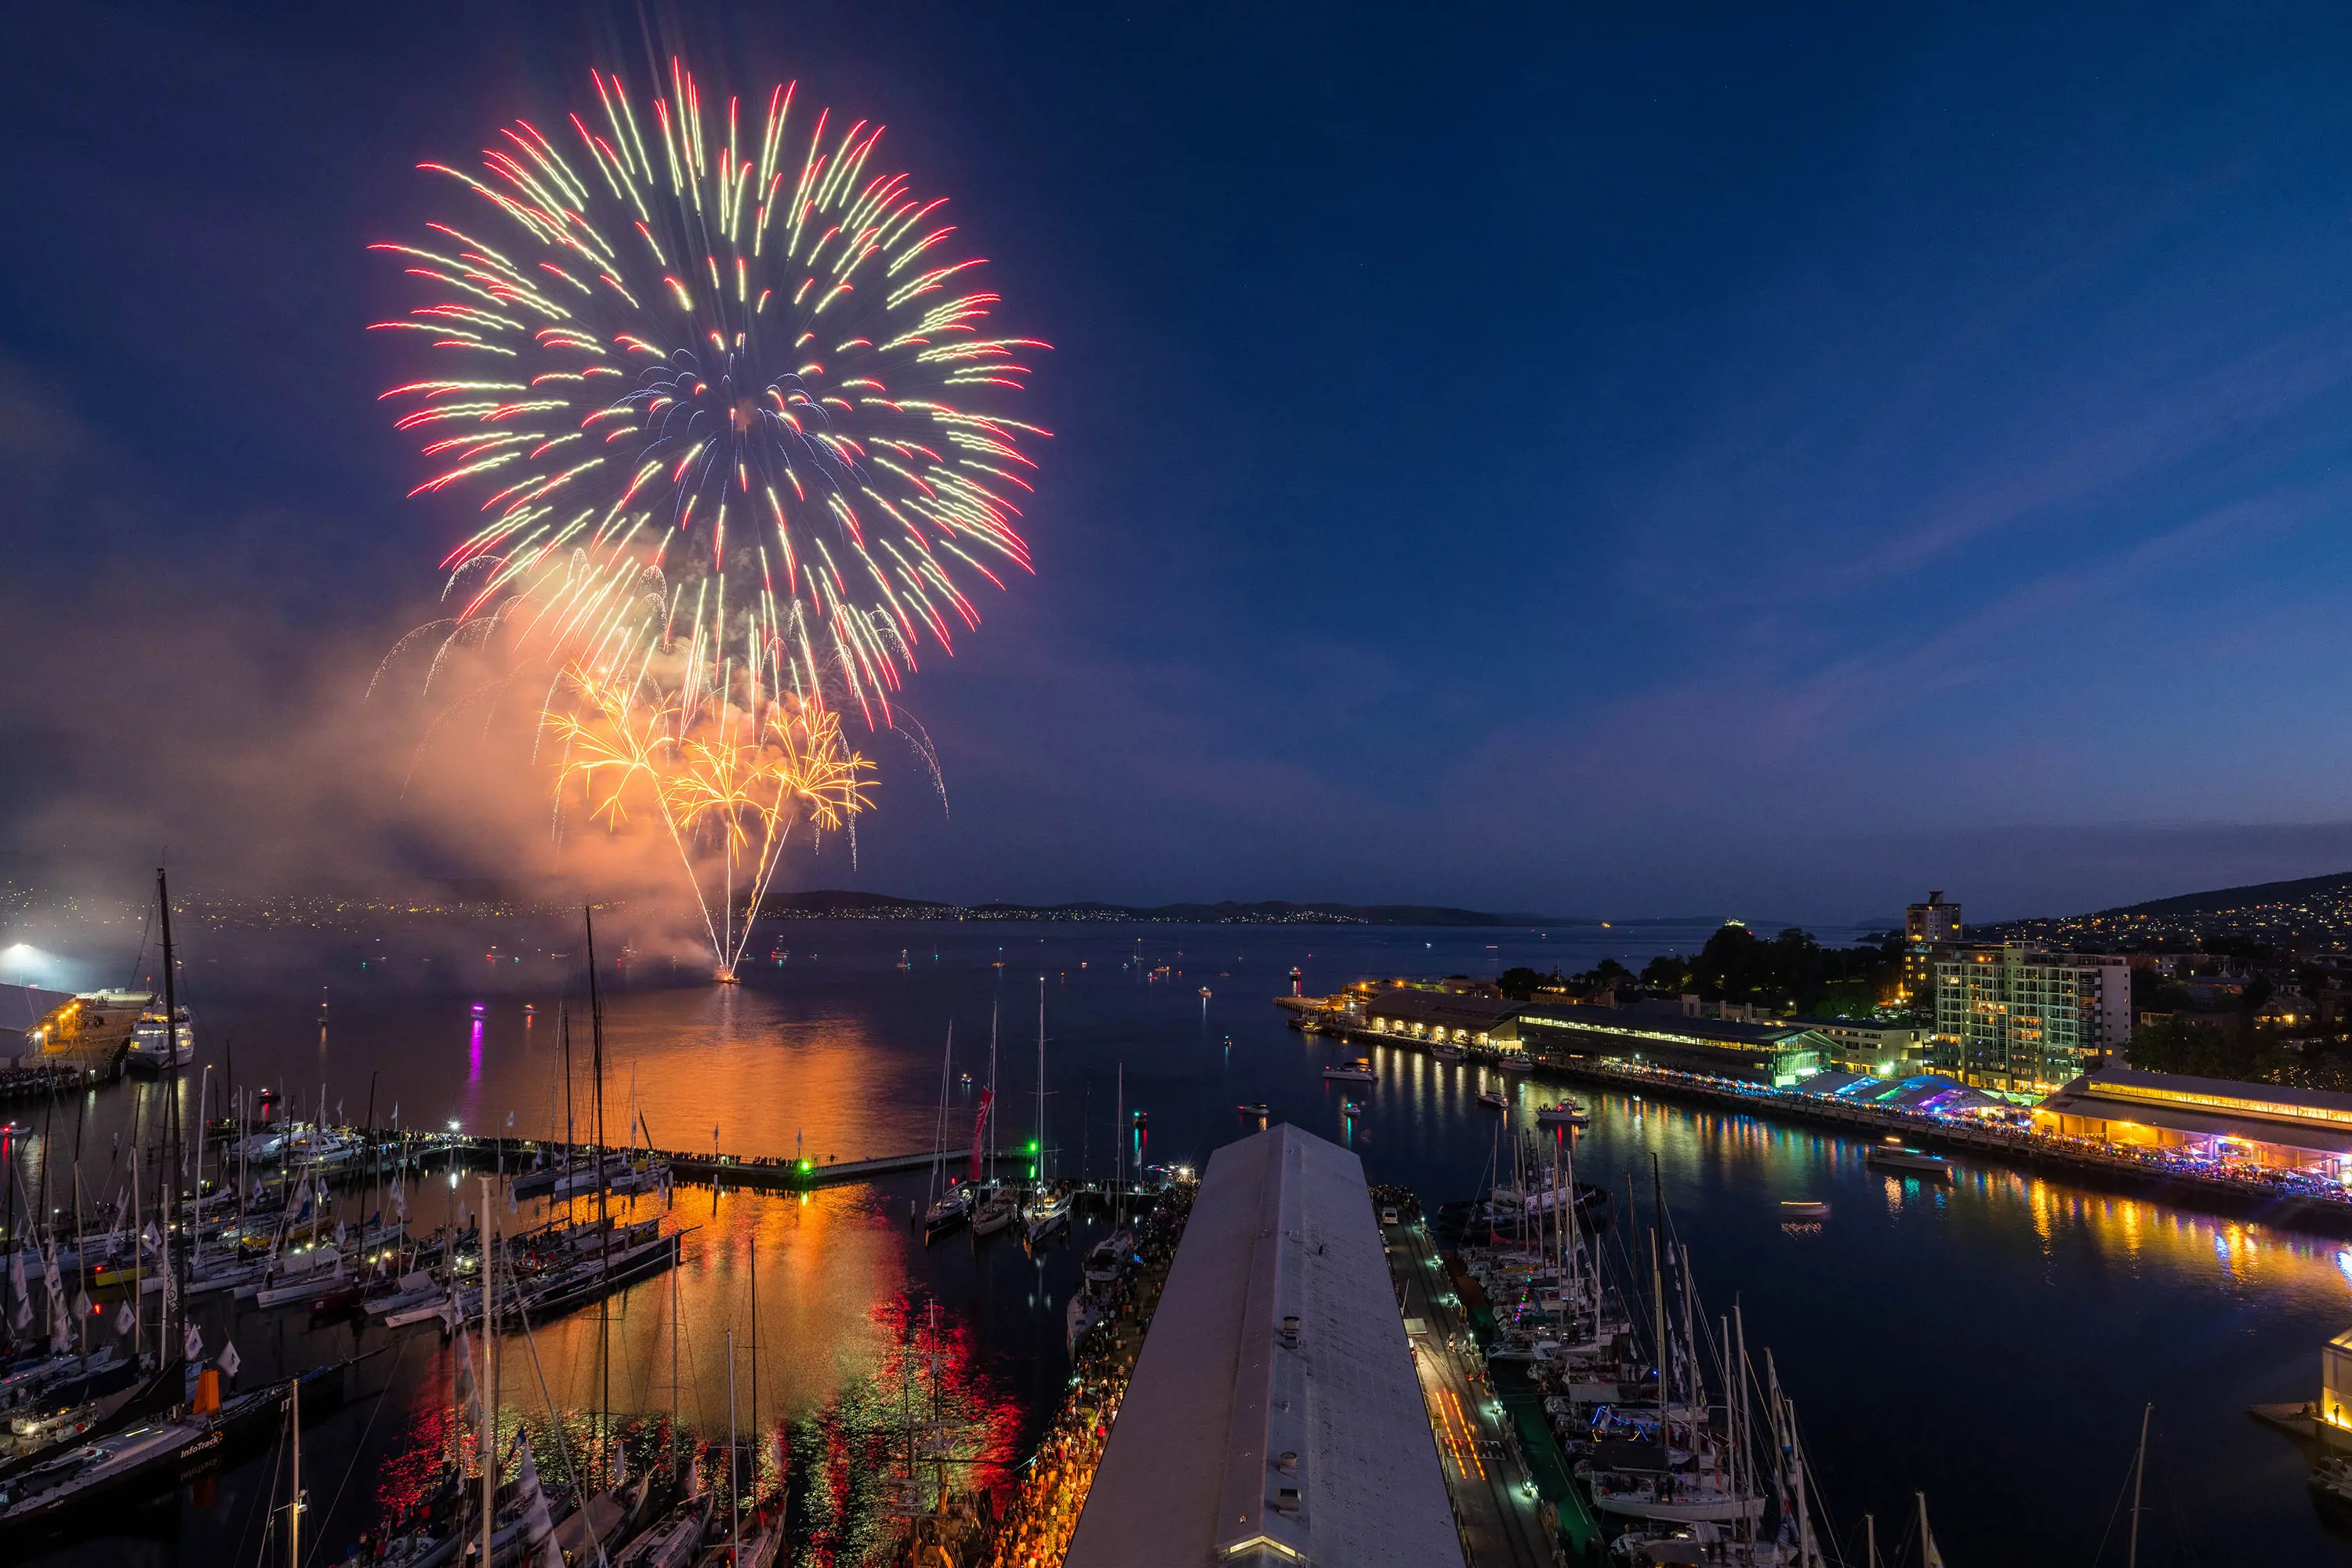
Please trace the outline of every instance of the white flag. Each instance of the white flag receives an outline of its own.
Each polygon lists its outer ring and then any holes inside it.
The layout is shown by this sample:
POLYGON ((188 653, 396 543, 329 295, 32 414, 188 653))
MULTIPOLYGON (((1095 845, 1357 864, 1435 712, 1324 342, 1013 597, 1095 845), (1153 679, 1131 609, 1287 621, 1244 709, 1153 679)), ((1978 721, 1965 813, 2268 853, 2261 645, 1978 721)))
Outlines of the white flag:
POLYGON ((78 1293, 72 1308, 77 1318, 85 1318, 92 1315, 93 1308, 85 1288, 78 1293))
POLYGON ((203 1354, 203 1342, 200 1329, 192 1322, 187 1327, 184 1342, 184 1354, 185 1359, 191 1362, 201 1361, 203 1354))
POLYGON ((11 1317, 12 1326, 20 1332, 28 1325, 31 1320, 28 1288, 26 1277, 23 1248, 19 1247, 12 1250, 10 1257, 10 1281, 16 1303, 11 1317))
POLYGON ((462 1323, 457 1330, 457 1364, 456 1392, 461 1411, 470 1414, 478 1427, 480 1417, 478 1402, 476 1398, 477 1384, 470 1348, 470 1338, 462 1323))
POLYGON ((216 1360, 217 1366, 226 1376, 234 1380, 241 1366, 241 1359, 231 1342, 225 1342, 223 1349, 216 1360))
POLYGON ((53 1300, 62 1295, 61 1275, 57 1260, 55 1246, 51 1244, 45 1253, 43 1260, 44 1284, 48 1295, 53 1300))
POLYGON ((141 1237, 141 1243, 144 1249, 152 1254, 157 1251, 161 1244, 161 1238, 153 1223, 150 1221, 145 1225, 141 1237))
POLYGON ((526 1550, 533 1568, 563 1568, 562 1557, 555 1541, 550 1512, 535 1467, 527 1431, 520 1436, 517 1442, 518 1489, 524 1512, 526 1550))
POLYGON ((68 1350, 73 1342, 72 1329, 66 1306, 61 1297, 54 1295, 51 1299, 51 1318, 50 1344, 52 1352, 61 1354, 68 1350))
POLYGON ((126 1300, 120 1309, 114 1321, 117 1335, 127 1337, 133 1332, 137 1321, 133 1301, 126 1300))

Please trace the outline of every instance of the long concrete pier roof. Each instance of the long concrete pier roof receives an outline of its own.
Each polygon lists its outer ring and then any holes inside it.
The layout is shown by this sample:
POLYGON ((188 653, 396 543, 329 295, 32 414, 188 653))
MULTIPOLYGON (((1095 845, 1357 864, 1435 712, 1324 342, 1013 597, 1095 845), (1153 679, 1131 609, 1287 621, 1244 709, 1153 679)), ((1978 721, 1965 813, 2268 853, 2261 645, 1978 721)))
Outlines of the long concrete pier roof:
POLYGON ((1208 1163, 1181 1246, 1075 1533, 1066 1568, 1197 1568, 1203 1564, 1315 1564, 1416 1568, 1463 1563, 1438 1458, 1360 1159, 1351 1152, 1286 1124, 1217 1149, 1208 1163))

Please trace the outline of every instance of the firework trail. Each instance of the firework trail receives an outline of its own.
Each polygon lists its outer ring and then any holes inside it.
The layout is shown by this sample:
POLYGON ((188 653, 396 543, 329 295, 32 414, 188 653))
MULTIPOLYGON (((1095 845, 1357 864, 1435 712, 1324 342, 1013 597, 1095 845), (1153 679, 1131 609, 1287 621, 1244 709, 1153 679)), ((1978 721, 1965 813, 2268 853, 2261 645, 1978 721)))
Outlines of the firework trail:
POLYGON ((1032 565, 1016 525, 1035 465, 1021 444, 1046 433, 993 410, 1023 384, 1035 340, 986 335, 996 296, 975 286, 979 258, 956 257, 941 203, 874 166, 882 128, 862 121, 836 130, 824 111, 794 132, 792 86, 776 87, 762 113, 706 105, 691 75, 673 59, 666 93, 639 105, 616 74, 593 74, 597 110, 554 140, 523 121, 506 129, 478 174, 426 163, 485 204, 417 244, 380 244, 425 286, 426 302, 378 328, 422 333, 448 372, 386 391, 435 469, 411 495, 477 494, 485 522, 442 561, 453 616, 425 630, 448 650, 497 645, 507 658, 549 670, 544 719, 563 742, 559 771, 610 827, 649 812, 677 842, 727 977, 749 936, 734 925, 738 881, 759 901, 793 826, 854 826, 868 765, 845 744, 835 710, 854 708, 870 729, 897 726, 892 702, 927 645, 951 654, 955 631, 979 625, 971 592, 1032 565))

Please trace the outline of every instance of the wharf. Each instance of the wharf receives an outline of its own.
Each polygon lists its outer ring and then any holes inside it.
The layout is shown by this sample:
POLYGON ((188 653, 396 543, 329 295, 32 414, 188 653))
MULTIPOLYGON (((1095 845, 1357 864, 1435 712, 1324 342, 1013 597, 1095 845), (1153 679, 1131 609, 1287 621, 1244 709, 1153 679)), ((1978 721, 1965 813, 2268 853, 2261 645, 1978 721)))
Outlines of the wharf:
MULTIPOLYGON (((1533 1078, 1602 1083, 1632 1093, 1706 1103, 1750 1115, 1807 1123, 1873 1141, 1892 1133, 1912 1146, 1946 1153, 1972 1154, 2113 1185, 2228 1216, 2352 1237, 2352 1201, 2168 1167, 2088 1140, 1951 1122, 1930 1117, 1726 1079, 1590 1058, 1531 1058, 1512 1067, 1533 1078)), ((1392 1048, 1426 1046, 1395 1035, 1325 1021, 1317 1031, 1329 1039, 1392 1048)), ((1471 1049, 1462 1058, 1474 1065, 1496 1066, 1496 1054, 1471 1049)))
POLYGON ((1417 1221, 1382 1226, 1411 1345, 1464 1552, 1469 1568, 1546 1568, 1560 1560, 1551 1542, 1547 1514, 1557 1521, 1572 1562, 1598 1558, 1601 1536, 1558 1463, 1544 1467, 1543 1486, 1532 1471, 1510 1413, 1492 1386, 1474 1348, 1473 1327, 1424 1226, 1417 1221))
POLYGON ((101 1062, 83 1061, 73 1064, 0 1068, 0 1100, 14 1100, 80 1090, 117 1081, 122 1075, 124 1050, 117 1050, 101 1062))
MULTIPOLYGON (((972 1150, 921 1151, 839 1161, 616 1148, 605 1152, 647 1158, 667 1168, 676 1181, 795 1192, 929 1167, 941 1160, 953 1172, 970 1168, 972 1150)), ((403 1162, 419 1168, 438 1161, 475 1167, 500 1166, 512 1177, 563 1162, 568 1152, 564 1144, 542 1140, 473 1136, 457 1133, 373 1131, 351 1128, 335 1130, 352 1142, 351 1151, 317 1173, 328 1181, 373 1178, 386 1167, 403 1162)), ((595 1158, 593 1145, 575 1143, 568 1151, 572 1161, 586 1166, 595 1158)), ((992 1155, 993 1163, 1027 1163, 1031 1155, 1007 1151, 992 1155)), ((214 1142, 227 1142, 232 1135, 216 1122, 206 1132, 214 1142)), ((1084 1196, 1108 1195, 1106 1186, 1097 1183, 1084 1196)))

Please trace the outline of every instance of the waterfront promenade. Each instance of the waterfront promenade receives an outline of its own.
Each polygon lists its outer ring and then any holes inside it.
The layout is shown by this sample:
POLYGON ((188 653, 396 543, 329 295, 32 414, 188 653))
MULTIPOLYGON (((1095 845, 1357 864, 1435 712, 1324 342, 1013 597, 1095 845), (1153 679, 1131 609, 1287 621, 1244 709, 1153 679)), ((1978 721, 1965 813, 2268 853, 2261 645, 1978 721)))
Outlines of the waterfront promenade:
MULTIPOLYGON (((1627 1092, 1709 1104, 1748 1115, 1805 1123, 1874 1142, 1892 1136, 1911 1146, 1941 1152, 1973 1154, 2063 1175, 2116 1185, 2212 1213, 2352 1237, 2352 1191, 2335 1191, 2273 1173, 2234 1171, 2195 1165, 2149 1149, 1922 1113, 1607 1058, 1529 1058, 1516 1073, 1538 1079, 1603 1084, 1627 1092)), ((1323 1037, 1354 1045, 1427 1050, 1423 1043, 1385 1032, 1319 1020, 1323 1037)), ((1497 1057, 1473 1049, 1465 1052, 1464 1062, 1475 1066, 1497 1066, 1497 1057)))

